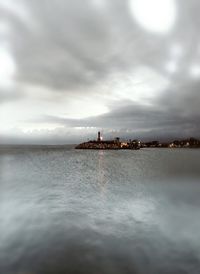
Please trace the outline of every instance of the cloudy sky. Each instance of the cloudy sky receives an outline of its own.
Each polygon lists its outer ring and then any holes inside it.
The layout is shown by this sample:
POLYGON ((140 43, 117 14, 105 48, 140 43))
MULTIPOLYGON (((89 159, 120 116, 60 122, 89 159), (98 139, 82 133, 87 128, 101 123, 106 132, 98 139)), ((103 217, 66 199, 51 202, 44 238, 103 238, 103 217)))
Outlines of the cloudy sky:
POLYGON ((43 143, 52 144, 75 143, 96 136, 97 130, 102 130, 105 137, 129 137, 145 139, 151 138, 158 139, 193 136, 200 137, 200 106, 200 18, 199 14, 200 6, 200 0, 76 0, 0 0, 0 143, 43 143))

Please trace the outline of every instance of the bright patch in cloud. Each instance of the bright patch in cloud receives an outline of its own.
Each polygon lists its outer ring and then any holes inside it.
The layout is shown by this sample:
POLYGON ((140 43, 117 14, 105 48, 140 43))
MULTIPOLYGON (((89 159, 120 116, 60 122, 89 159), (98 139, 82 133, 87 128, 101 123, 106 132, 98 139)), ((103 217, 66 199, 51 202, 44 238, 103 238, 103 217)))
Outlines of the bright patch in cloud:
POLYGON ((191 65, 190 72, 191 77, 195 78, 199 78, 200 76, 200 65, 193 65, 192 67, 191 65))
POLYGON ((176 8, 175 4, 173 0, 130 0, 130 7, 132 14, 137 22, 144 28, 149 31, 155 32, 158 33, 163 33, 167 32, 173 27, 176 17, 176 8))
POLYGON ((107 106, 102 101, 98 100, 101 98, 90 98, 92 99, 82 97, 80 100, 74 100, 72 99, 68 106, 68 107, 65 111, 65 116, 66 118, 79 119, 96 116, 107 113, 109 110, 107 106))
POLYGON ((180 44, 173 44, 170 49, 170 53, 171 57, 177 59, 181 57, 182 57, 183 53, 183 49, 180 44))
POLYGON ((130 100, 135 102, 141 104, 149 105, 155 97, 160 95, 162 91, 163 91, 167 88, 169 84, 169 80, 159 73, 151 68, 144 66, 142 66, 128 73, 120 73, 113 75, 108 81, 105 88, 104 93, 107 89, 108 94, 110 91, 110 99, 121 100, 121 99, 126 100, 130 100))
POLYGON ((173 74, 177 71, 178 67, 177 63, 175 62, 177 61, 172 60, 170 61, 166 64, 166 69, 169 73, 173 74))
POLYGON ((0 86, 4 86, 2 87, 9 86, 11 84, 13 75, 14 75, 15 69, 15 65, 13 60, 11 56, 6 49, 2 48, 0 48, 0 59, 1 63, 0 68, 0 86))
POLYGON ((2 9, 8 11, 9 11, 9 13, 13 14, 19 17, 18 18, 22 19, 20 20, 29 21, 30 19, 30 17, 22 1, 19 1, 7 0, 5 1, 0 1, 1 10, 2 9))

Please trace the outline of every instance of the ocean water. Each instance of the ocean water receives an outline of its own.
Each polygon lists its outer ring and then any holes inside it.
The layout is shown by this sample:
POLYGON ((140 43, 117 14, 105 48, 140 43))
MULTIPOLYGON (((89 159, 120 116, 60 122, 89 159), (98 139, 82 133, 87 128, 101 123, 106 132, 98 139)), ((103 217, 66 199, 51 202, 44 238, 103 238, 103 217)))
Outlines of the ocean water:
POLYGON ((76 150, 71 147, 0 147, 0 274, 66 274, 71 273, 116 274, 120 273, 159 274, 200 274, 200 149, 143 149, 135 151, 125 150, 118 151, 76 150))

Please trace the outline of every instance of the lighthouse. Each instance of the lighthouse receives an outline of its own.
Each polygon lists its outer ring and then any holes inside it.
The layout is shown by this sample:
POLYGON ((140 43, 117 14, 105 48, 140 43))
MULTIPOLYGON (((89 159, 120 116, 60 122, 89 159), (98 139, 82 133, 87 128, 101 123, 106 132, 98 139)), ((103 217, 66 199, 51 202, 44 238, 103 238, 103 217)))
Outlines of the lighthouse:
POLYGON ((98 132, 97 141, 100 142, 101 140, 101 135, 100 131, 98 132))

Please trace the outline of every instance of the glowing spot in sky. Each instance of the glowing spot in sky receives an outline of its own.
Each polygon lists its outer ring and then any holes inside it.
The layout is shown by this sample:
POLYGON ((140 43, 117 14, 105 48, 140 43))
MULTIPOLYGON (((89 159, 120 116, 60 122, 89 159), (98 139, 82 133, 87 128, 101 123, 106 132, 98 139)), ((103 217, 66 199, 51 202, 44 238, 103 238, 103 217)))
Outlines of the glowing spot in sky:
POLYGON ((11 84, 13 75, 14 75, 15 69, 15 65, 13 60, 11 56, 8 52, 8 51, 3 48, 0 48, 0 59, 1 63, 0 68, 0 86, 9 86, 11 84))
POLYGON ((10 29, 8 24, 4 22, 0 22, 0 35, 3 36, 8 34, 10 30, 10 29))
POLYGON ((106 4, 105 1, 106 0, 93 0, 92 3, 96 8, 100 8, 100 9, 104 8, 106 4))
POLYGON ((109 82, 107 85, 112 92, 113 99, 118 100, 124 99, 133 101, 138 103, 147 105, 151 104, 152 99, 161 94, 161 92, 167 88, 169 84, 169 80, 163 76, 163 75, 149 67, 141 66, 129 73, 122 73, 113 75, 113 79, 109 80, 111 81, 110 85, 109 82))
POLYGON ((81 119, 85 118, 90 117, 101 115, 106 113, 110 111, 109 110, 107 106, 100 100, 91 98, 81 98, 80 100, 76 99, 77 100, 71 100, 71 101, 68 106, 67 110, 65 110, 65 116, 66 118, 77 119, 81 119))
POLYGON ((5 0, 7 1, 1 1, 1 8, 4 9, 10 13, 11 13, 17 16, 22 20, 26 21, 30 21, 30 15, 25 7, 25 4, 24 6, 22 1, 5 0))
POLYGON ((190 69, 190 73, 191 77, 195 78, 199 78, 200 76, 200 65, 193 65, 190 69))
POLYGON ((183 48, 178 44, 174 44, 170 49, 170 53, 171 57, 176 58, 180 58, 183 54, 183 48))
POLYGON ((176 8, 175 4, 173 0, 130 0, 130 9, 132 14, 137 22, 144 28, 149 31, 155 32, 158 33, 163 33, 167 32, 172 29, 173 26, 175 22, 176 16, 176 8))
POLYGON ((166 69, 168 72, 172 74, 176 72, 178 67, 176 62, 173 60, 171 61, 169 61, 166 65, 166 69))

